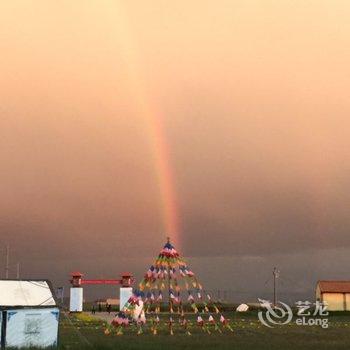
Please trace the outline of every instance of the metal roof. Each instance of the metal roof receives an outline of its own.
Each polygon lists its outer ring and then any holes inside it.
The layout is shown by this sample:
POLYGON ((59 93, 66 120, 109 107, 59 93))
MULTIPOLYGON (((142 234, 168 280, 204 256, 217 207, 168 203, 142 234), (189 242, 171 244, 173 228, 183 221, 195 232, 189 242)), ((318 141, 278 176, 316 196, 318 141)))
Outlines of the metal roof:
POLYGON ((350 293, 350 281, 319 281, 318 283, 321 293, 350 293))
POLYGON ((9 307, 43 307, 56 306, 54 295, 50 282, 46 280, 0 280, 0 308, 9 307))

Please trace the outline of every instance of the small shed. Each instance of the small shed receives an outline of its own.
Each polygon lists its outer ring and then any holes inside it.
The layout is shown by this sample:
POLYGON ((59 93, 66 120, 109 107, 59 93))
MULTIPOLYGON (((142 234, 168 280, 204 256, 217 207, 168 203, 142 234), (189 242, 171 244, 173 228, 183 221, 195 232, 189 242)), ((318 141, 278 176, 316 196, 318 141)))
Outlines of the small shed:
POLYGON ((350 311, 350 281, 329 281, 322 280, 324 281, 318 281, 316 288, 316 300, 326 302, 328 306, 328 311, 350 311))
POLYGON ((1 348, 46 347, 57 346, 58 337, 59 315, 59 309, 57 305, 51 283, 47 280, 0 280, 0 328, 1 348))

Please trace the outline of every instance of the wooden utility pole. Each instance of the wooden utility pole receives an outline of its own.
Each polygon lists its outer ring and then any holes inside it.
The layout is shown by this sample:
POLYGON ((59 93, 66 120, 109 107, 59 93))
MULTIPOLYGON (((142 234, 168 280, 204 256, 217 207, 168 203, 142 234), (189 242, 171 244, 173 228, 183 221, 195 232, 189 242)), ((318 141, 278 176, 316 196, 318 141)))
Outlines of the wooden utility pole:
POLYGON ((273 279, 274 283, 273 284, 273 306, 276 307, 277 303, 277 280, 279 276, 280 271, 275 267, 274 266, 273 273, 273 279))

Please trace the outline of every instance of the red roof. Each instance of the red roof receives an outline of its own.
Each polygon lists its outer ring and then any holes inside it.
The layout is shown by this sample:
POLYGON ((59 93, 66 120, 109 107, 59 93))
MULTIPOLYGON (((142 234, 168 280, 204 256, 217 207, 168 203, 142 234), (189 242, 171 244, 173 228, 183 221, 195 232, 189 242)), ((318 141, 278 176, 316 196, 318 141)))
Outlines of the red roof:
POLYGON ((321 293, 350 293, 350 281, 319 281, 318 283, 321 293))
POLYGON ((82 277, 84 275, 80 272, 72 272, 70 275, 73 277, 80 277, 78 276, 82 277))
POLYGON ((133 276, 132 273, 128 272, 121 273, 121 276, 124 277, 132 277, 133 276))

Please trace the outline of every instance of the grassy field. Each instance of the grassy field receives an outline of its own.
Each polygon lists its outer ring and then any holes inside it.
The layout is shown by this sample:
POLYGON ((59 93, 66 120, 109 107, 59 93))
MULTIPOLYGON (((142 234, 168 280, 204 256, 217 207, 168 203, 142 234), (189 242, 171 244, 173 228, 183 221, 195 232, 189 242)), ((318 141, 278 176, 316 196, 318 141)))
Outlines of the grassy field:
POLYGON ((318 326, 297 326, 294 322, 287 325, 282 325, 272 329, 265 327, 259 323, 256 312, 250 312, 243 315, 231 313, 231 324, 235 333, 227 331, 222 334, 214 333, 208 335, 195 325, 191 327, 192 336, 175 331, 175 336, 169 336, 167 328, 161 329, 158 335, 154 336, 146 328, 144 334, 137 336, 135 330, 129 328, 122 337, 115 334, 105 335, 106 323, 92 318, 89 314, 83 314, 79 317, 66 315, 61 318, 59 349, 87 349, 91 348, 100 349, 164 349, 168 350, 175 349, 257 349, 262 350, 315 349, 320 350, 325 349, 350 349, 350 314, 333 314, 329 316, 329 329, 323 329, 318 326))

